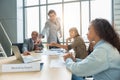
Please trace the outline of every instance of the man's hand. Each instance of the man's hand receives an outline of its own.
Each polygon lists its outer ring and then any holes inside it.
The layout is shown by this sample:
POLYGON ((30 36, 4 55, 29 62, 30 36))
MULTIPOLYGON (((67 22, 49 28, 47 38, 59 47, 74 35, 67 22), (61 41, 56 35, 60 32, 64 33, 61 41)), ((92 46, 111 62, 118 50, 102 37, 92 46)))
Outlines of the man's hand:
POLYGON ((25 56, 30 55, 29 51, 24 51, 23 54, 25 56))
POLYGON ((34 43, 34 45, 38 45, 42 42, 41 39, 37 39, 34 43))

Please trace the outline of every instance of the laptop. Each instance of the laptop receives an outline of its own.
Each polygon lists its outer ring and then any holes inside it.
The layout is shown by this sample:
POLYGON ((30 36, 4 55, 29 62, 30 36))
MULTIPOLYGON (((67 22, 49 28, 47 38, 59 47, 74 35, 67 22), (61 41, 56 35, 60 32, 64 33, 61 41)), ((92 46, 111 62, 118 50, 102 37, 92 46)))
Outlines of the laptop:
POLYGON ((39 53, 35 53, 38 54, 34 56, 30 55, 26 56, 22 56, 18 48, 18 46, 14 45, 12 46, 12 50, 14 54, 15 55, 17 60, 21 61, 23 63, 29 63, 39 61, 41 60, 41 57, 39 53))

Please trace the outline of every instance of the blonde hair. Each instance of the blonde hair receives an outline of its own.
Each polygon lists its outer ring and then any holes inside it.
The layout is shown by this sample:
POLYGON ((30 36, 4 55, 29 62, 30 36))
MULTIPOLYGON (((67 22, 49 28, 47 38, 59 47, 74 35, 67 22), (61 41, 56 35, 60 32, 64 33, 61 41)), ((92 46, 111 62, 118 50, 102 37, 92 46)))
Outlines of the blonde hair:
POLYGON ((75 33, 75 37, 80 36, 76 27, 73 27, 69 29, 69 32, 74 31, 75 33))

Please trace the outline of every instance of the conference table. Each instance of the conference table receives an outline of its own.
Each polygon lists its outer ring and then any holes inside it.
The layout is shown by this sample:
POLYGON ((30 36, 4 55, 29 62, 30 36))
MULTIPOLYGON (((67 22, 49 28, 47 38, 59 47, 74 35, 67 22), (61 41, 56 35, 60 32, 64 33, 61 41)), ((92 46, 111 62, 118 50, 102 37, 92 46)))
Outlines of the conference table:
MULTIPOLYGON (((47 52, 39 53, 31 52, 31 55, 35 55, 42 54, 40 55, 41 59, 39 62, 41 63, 42 61, 43 65, 43 66, 41 70, 39 71, 22 72, 1 72, 0 73, 0 80, 71 80, 71 72, 67 69, 66 69, 62 55, 61 56, 59 52, 59 55, 53 54, 55 55, 47 54, 45 53, 47 52)), ((20 61, 17 61, 15 56, 12 56, 4 59, 0 59, 0 65, 12 63, 10 64, 14 64, 14 62, 17 62, 17 64, 22 64, 18 62, 20 61)), ((0 71, 1 71, 1 67, 0 66, 0 71)))

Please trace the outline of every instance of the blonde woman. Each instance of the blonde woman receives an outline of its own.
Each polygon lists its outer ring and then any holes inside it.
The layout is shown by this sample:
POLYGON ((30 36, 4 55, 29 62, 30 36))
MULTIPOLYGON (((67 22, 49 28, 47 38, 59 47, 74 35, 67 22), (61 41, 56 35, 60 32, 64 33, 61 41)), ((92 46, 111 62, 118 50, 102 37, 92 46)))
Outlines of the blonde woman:
POLYGON ((77 27, 73 27, 69 29, 69 33, 70 37, 66 39, 66 45, 63 45, 53 42, 50 44, 48 45, 50 46, 54 46, 66 49, 66 50, 70 50, 73 49, 75 53, 75 58, 77 58, 84 59, 87 55, 86 46, 83 39, 82 38, 79 34, 77 29, 75 28, 77 27), (68 41, 71 41, 72 38, 74 40, 71 42, 72 43, 68 45, 68 41))

